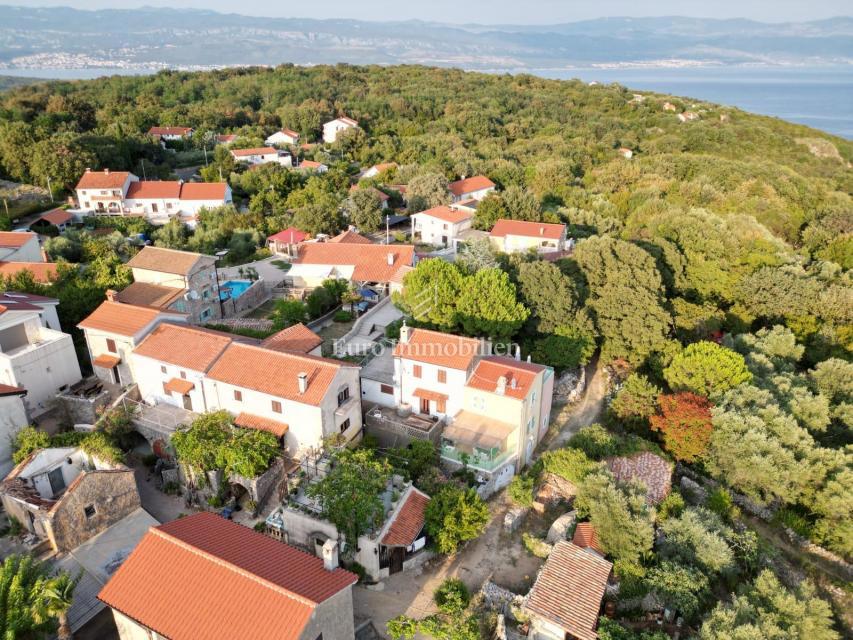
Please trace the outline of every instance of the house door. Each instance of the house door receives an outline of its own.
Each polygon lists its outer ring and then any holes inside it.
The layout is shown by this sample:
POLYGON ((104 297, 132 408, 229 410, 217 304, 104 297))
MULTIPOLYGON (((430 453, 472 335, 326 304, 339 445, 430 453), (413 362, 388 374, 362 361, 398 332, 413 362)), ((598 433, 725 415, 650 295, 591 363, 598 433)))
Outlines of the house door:
POLYGON ((187 394, 182 396, 184 410, 185 409, 189 411, 192 411, 192 402, 191 397, 187 394))
POLYGON ((442 237, 442 244, 446 246, 447 246, 448 242, 448 236, 444 235, 442 237))
POLYGON ((393 574, 401 572, 403 569, 403 563, 405 556, 405 547, 394 547, 390 549, 389 568, 389 574, 393 574))
POLYGON ((111 369, 111 377, 113 382, 120 385, 121 383, 118 367, 116 366, 111 369))
POLYGON ((425 398, 420 398, 420 414, 430 414, 430 401, 425 398))

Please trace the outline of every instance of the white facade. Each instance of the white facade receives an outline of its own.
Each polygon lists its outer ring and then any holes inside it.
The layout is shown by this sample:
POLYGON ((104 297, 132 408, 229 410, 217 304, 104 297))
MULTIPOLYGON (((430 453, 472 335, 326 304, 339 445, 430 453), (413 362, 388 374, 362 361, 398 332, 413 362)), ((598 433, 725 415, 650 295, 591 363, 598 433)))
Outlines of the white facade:
POLYGON ((151 405, 158 404, 168 404, 199 413, 215 409, 207 409, 203 387, 204 373, 181 367, 136 354, 131 352, 130 359, 132 363, 131 368, 143 402, 151 405), (193 388, 185 396, 177 392, 167 390, 164 385, 171 379, 180 379, 193 383, 193 388))
POLYGON ((288 168, 292 166, 292 157, 289 153, 280 151, 273 149, 266 150, 258 149, 256 153, 247 154, 240 152, 244 150, 231 150, 231 154, 235 161, 245 163, 252 166, 270 163, 277 163, 288 168))
POLYGON ((299 143, 299 134, 289 133, 282 130, 278 131, 266 138, 265 144, 273 146, 278 145, 295 145, 299 143))
POLYGON ((13 467, 11 446, 14 435, 22 428, 28 425, 26 409, 22 394, 12 392, 0 395, 0 477, 5 477, 13 467))
POLYGON ((412 227, 412 237, 424 243, 445 246, 451 246, 462 231, 472 227, 473 216, 457 222, 453 222, 431 215, 429 210, 411 215, 412 227))
POLYGON ((0 315, 0 383, 27 389, 25 403, 30 415, 38 415, 51 408, 54 399, 58 392, 78 382, 82 378, 73 343, 70 335, 43 326, 38 311, 6 311, 0 315))
POLYGON ((337 118, 328 122, 323 125, 323 140, 327 143, 332 143, 336 141, 338 134, 342 131, 353 128, 357 128, 358 124, 356 121, 348 118, 337 118))
POLYGON ((462 408, 463 396, 462 392, 468 375, 468 371, 439 366, 395 356, 395 379, 399 381, 397 403, 409 405, 415 413, 442 417, 455 415, 462 408), (424 399, 414 394, 419 389, 442 395, 447 397, 443 409, 441 401, 424 399), (440 372, 444 372, 445 382, 440 381, 440 372))
POLYGON ((9 246, 3 246, 0 242, 0 261, 7 262, 45 262, 38 239, 38 234, 30 232, 1 232, 0 236, 14 239, 16 243, 9 243, 9 246), (22 241, 24 242, 18 246, 11 245, 22 241))
POLYGON ((76 193, 79 206, 81 210, 102 214, 122 214, 123 202, 131 183, 140 181, 138 177, 129 172, 122 180, 115 182, 114 186, 99 188, 77 188, 76 193))

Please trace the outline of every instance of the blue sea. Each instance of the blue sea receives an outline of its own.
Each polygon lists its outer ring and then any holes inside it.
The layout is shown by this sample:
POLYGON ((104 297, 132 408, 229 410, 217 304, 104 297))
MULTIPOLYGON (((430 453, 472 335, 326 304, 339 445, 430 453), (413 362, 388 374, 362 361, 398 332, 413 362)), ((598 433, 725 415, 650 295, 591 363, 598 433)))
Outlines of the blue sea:
MULTIPOLYGON (((853 65, 831 67, 730 67, 661 68, 595 69, 587 68, 552 70, 532 70, 536 75, 559 79, 575 78, 603 83, 617 82, 632 89, 655 91, 735 106, 750 112, 777 117, 823 130, 853 140, 853 65)), ((90 69, 20 69, 0 70, 0 75, 13 75, 46 78, 73 79, 93 78, 113 74, 145 74, 150 70, 90 69)))

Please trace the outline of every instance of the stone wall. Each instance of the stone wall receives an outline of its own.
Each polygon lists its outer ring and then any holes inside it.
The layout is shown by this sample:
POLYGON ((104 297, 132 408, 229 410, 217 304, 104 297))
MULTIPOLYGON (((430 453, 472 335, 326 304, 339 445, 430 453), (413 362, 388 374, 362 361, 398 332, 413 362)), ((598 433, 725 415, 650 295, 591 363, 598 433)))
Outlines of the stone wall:
POLYGON ((317 605, 310 619, 300 635, 300 640, 314 640, 321 637, 325 640, 352 640, 355 634, 353 612, 352 587, 350 586, 317 605))
POLYGON ((230 318, 249 310, 255 309, 266 301, 270 297, 269 289, 263 280, 255 280, 241 295, 236 298, 230 298, 222 302, 222 309, 224 318, 230 318))
POLYGON ((266 472, 261 475, 254 478, 247 478, 234 474, 229 478, 229 482, 233 484, 238 484, 246 489, 249 493, 251 497, 257 504, 256 510, 260 511, 267 500, 271 495, 282 479, 283 469, 283 459, 277 458, 266 472))
POLYGON ((75 480, 49 514, 46 524, 49 538, 54 549, 60 551, 72 549, 114 524, 141 506, 133 471, 127 468, 84 472, 75 480), (94 513, 87 516, 86 507, 94 507, 94 513))
POLYGON ((111 394, 107 389, 103 389, 99 394, 93 397, 80 397, 67 393, 63 394, 58 397, 59 402, 68 421, 72 424, 95 424, 99 417, 99 412, 110 403, 111 394))

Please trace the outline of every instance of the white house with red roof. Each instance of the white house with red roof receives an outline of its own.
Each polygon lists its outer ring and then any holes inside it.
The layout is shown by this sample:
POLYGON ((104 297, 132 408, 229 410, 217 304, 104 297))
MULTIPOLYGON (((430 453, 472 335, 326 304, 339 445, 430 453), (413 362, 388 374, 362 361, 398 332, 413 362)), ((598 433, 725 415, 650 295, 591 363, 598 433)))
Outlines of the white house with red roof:
POLYGON ((322 559, 212 513, 198 513, 151 529, 99 593, 98 598, 111 608, 121 640, 135 640, 168 638, 172 640, 257 640, 271 638, 282 640, 350 640, 355 636, 352 599, 352 588, 359 578, 338 566, 336 545, 330 541, 327 556, 322 559))
POLYGON ((397 167, 396 163, 391 162, 389 163, 382 163, 376 164, 363 171, 360 175, 360 178, 371 178, 376 176, 383 172, 397 167))
POLYGON ((442 246, 452 246, 463 231, 471 228, 474 217, 474 211, 466 207, 442 205, 411 215, 411 230, 413 241, 442 246))
POLYGON ((394 244, 389 245, 331 242, 306 242, 298 247, 298 256, 284 277, 289 286, 296 288, 310 288, 321 286, 323 281, 330 278, 345 279, 358 286, 371 286, 382 292, 387 291, 395 275, 402 266, 411 266, 414 262, 414 246, 394 244))
POLYGON ((340 132, 358 127, 358 122, 355 120, 345 116, 341 116, 323 124, 323 141, 326 143, 334 143, 336 140, 340 132))
POLYGON ((282 128, 282 129, 272 134, 265 139, 265 144, 269 146, 288 145, 298 145, 300 140, 300 136, 298 132, 287 128, 282 128))
POLYGON ((191 138, 194 131, 191 127, 171 126, 152 126, 147 133, 159 141, 176 141, 191 138))
POLYGON ((295 169, 306 172, 312 171, 318 173, 326 173, 328 170, 328 166, 320 162, 315 161, 311 160, 301 160, 295 167, 295 169))
POLYGON ((232 143, 237 139, 238 135, 236 134, 217 134, 214 138, 214 142, 217 144, 223 144, 228 145, 232 143))
POLYGON ((61 208, 56 208, 42 214, 38 220, 57 227, 60 232, 64 231, 73 220, 73 214, 66 210, 61 208))
POLYGON ((276 163, 282 166, 292 167, 292 157, 290 153, 279 150, 271 146, 265 146, 267 147, 240 149, 231 149, 230 152, 235 161, 244 163, 253 166, 270 163, 276 163))
POLYGON ((478 175, 451 182, 448 186, 453 202, 460 202, 468 200, 481 200, 486 197, 489 193, 495 190, 496 186, 487 176, 478 175))
POLYGON ((499 251, 506 253, 515 253, 533 251, 540 253, 548 253, 566 250, 567 244, 567 230, 565 224, 559 224, 503 219, 498 219, 489 234, 489 238, 493 246, 499 251))
POLYGON ((44 262, 44 257, 38 239, 38 234, 26 231, 14 231, 10 232, 0 231, 0 261, 5 262, 44 262))
POLYGON ((275 254, 293 258, 298 255, 298 246, 310 238, 308 234, 294 227, 290 227, 267 237, 267 245, 271 252, 275 254))

